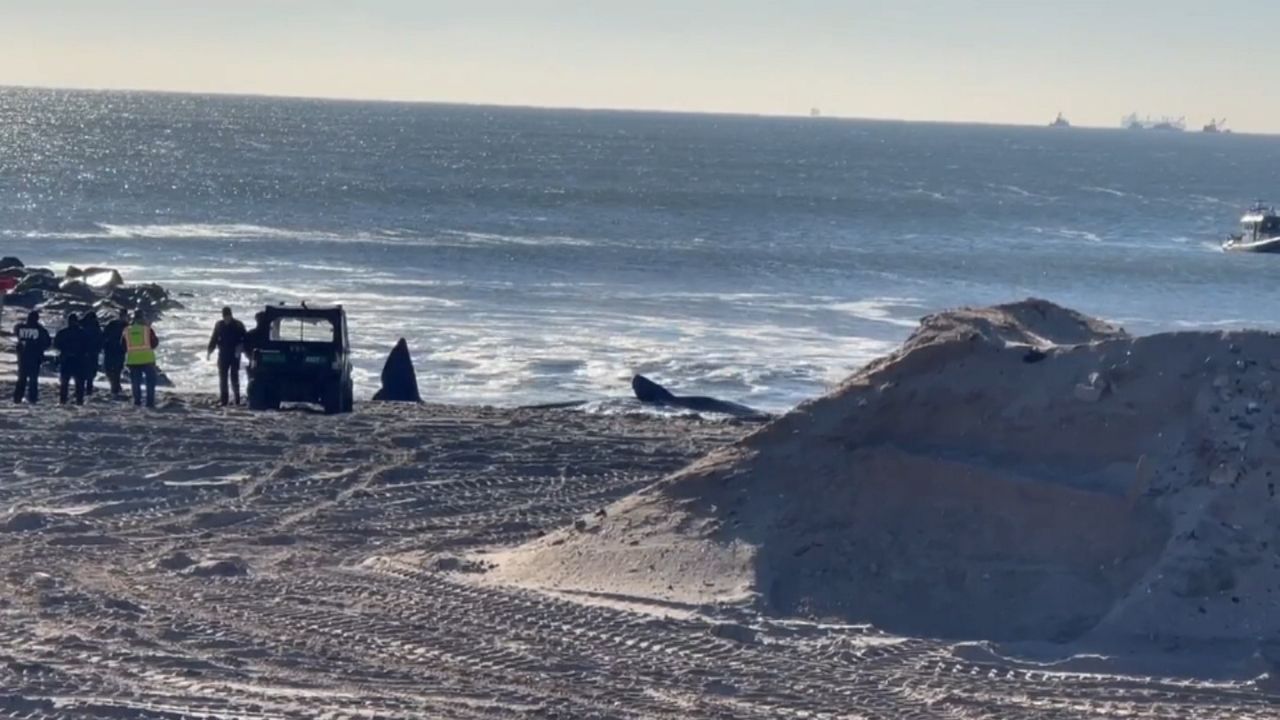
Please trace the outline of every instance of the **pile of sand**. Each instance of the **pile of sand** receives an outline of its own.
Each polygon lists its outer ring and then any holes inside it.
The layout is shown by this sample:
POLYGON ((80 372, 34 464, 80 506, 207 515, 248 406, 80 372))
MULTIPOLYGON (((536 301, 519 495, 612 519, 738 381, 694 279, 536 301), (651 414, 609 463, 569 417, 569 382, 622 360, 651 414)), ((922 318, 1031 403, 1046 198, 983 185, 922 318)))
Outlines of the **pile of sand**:
POLYGON ((1280 337, 1260 332, 1164 334, 1139 338, 1041 300, 930 316, 899 352, 867 367, 825 398, 810 402, 753 435, 583 522, 502 556, 494 580, 544 588, 678 603, 749 602, 771 613, 866 622, 897 633, 1012 640, 1268 640, 1280 637, 1280 476, 1280 423, 1273 394, 1280 377, 1280 337))

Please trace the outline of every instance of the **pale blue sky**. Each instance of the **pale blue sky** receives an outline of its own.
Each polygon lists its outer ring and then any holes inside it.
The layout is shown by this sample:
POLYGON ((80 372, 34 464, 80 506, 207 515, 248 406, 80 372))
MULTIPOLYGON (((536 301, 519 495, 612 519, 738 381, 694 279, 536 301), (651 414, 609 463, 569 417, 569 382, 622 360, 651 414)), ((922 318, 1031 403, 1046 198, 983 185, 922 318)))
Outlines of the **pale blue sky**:
POLYGON ((0 84, 133 88, 538 105, 802 114, 815 105, 831 115, 1044 124, 1060 109, 1078 124, 1114 126, 1125 113, 1184 115, 1196 126, 1223 115, 1239 130, 1280 132, 1280 98, 1271 89, 1280 0, 647 0, 346 0, 0 0, 0 84))

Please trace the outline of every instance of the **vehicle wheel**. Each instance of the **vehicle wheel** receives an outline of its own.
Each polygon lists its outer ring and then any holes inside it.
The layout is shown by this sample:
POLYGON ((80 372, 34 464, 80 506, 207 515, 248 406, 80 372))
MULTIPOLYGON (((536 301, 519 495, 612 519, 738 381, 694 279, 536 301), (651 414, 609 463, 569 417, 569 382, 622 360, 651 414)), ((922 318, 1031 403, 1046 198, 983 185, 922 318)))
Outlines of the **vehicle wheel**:
POLYGON ((271 409, 276 409, 270 407, 270 400, 267 396, 267 389, 262 383, 251 381, 248 388, 248 403, 251 410, 259 411, 271 409))
POLYGON ((343 412, 343 397, 342 386, 339 381, 331 381, 325 385, 322 398, 322 405, 326 414, 335 414, 343 412))

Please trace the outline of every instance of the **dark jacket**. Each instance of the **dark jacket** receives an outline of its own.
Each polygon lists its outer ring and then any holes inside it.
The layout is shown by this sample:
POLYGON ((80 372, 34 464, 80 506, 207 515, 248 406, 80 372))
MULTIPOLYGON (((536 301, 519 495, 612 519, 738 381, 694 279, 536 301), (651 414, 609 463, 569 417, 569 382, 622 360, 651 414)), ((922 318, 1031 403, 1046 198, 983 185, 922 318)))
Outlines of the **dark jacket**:
POLYGON ((220 359, 228 360, 236 357, 245 341, 247 333, 244 324, 237 319, 228 320, 221 320, 216 323, 208 345, 208 352, 212 353, 216 348, 220 359))
POLYGON ((102 330, 102 348, 104 356, 107 360, 117 359, 122 365, 126 352, 126 348, 123 337, 128 324, 119 319, 113 319, 102 330))
POLYGON ((89 315, 81 321, 80 326, 84 334, 86 345, 86 355, 96 361, 98 354, 102 352, 104 341, 103 330, 96 315, 89 315))
POLYGON ((49 333, 42 324, 25 322, 15 326, 13 332, 18 341, 15 350, 21 363, 42 363, 45 352, 50 348, 52 343, 49 333))
POLYGON ((71 362, 82 362, 89 352, 89 338, 82 327, 76 325, 66 327, 58 331, 53 340, 53 345, 60 353, 60 361, 64 364, 71 362))

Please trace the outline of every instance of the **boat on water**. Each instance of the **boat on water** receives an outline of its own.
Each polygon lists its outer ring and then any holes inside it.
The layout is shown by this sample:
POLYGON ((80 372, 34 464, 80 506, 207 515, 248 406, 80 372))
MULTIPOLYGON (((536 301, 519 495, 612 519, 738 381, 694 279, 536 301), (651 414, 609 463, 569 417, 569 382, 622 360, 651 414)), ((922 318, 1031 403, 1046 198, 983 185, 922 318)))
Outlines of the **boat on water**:
POLYGON ((1223 243, 1223 250, 1230 251, 1265 253, 1280 253, 1280 216, 1275 207, 1258 202, 1248 209, 1241 219, 1241 232, 1232 235, 1223 243))
POLYGON ((1202 132, 1213 134, 1231 132, 1225 129, 1226 119, 1219 120, 1215 118, 1210 121, 1212 122, 1202 127, 1202 132))
POLYGON ((1065 117, 1062 112, 1059 112, 1055 120, 1050 125, 1050 127, 1059 128, 1070 128, 1071 124, 1065 117))
POLYGON ((1186 129, 1185 117, 1174 118, 1163 117, 1158 120, 1152 120, 1149 116, 1145 119, 1140 119, 1135 112, 1121 119, 1121 126, 1126 129, 1133 130, 1149 130, 1181 132, 1186 129))

